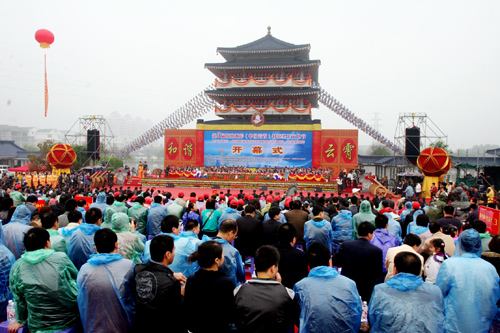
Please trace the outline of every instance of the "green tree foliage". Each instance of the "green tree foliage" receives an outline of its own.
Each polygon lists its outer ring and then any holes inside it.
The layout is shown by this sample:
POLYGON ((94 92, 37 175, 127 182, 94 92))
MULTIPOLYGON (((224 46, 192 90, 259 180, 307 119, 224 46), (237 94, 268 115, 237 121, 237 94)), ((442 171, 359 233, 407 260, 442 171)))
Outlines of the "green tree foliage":
POLYGON ((391 156, 392 154, 390 150, 386 147, 381 145, 375 145, 375 144, 370 147, 370 155, 375 156, 391 156))

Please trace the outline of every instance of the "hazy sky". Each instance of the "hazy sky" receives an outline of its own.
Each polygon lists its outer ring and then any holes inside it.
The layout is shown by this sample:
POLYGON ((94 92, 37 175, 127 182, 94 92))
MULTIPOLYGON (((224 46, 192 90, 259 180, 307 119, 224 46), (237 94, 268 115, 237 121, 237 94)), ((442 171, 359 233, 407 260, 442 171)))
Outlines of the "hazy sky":
MULTIPOLYGON (((152 126, 212 82, 214 76, 203 66, 205 62, 217 62, 224 59, 216 54, 217 46, 236 46, 263 37, 269 24, 275 37, 296 44, 311 43, 311 58, 321 60, 319 83, 359 116, 371 124, 376 112, 381 119, 381 130, 389 137, 394 137, 398 114, 402 112, 426 112, 448 135, 451 148, 460 148, 483 143, 500 144, 500 1, 421 0, 417 1, 394 0, 338 1, 175 1, 45 0, 15 1, 1 0, 0 5, 0 102, 1 124, 68 129, 79 116, 86 114, 101 114, 105 116, 114 111, 149 118, 152 126), (55 34, 55 42, 48 52, 48 66, 50 95, 49 118, 43 118, 43 52, 33 38, 38 28, 47 28, 55 34)), ((314 117, 323 119, 324 128, 352 128, 347 123, 324 108, 314 111, 314 117)), ((360 144, 369 144, 371 140, 362 134, 360 144)), ((141 133, 131 133, 131 139, 141 133)))

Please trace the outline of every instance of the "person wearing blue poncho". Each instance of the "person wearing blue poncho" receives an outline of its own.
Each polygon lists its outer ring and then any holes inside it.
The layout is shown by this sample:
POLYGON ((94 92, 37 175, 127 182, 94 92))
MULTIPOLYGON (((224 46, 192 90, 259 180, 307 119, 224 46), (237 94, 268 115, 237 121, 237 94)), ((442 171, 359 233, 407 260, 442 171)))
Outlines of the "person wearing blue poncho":
POLYGON ((324 215, 323 208, 319 206, 315 206, 312 211, 314 218, 306 222, 304 226, 304 240, 307 249, 313 242, 317 242, 322 244, 330 250, 332 249, 333 240, 333 236, 332 227, 331 223, 324 219, 324 215))
POLYGON ((301 333, 316 332, 320 329, 322 333, 333 332, 359 332, 361 315, 362 310, 361 303, 361 299, 357 290, 355 282, 348 278, 340 275, 337 270, 331 267, 331 256, 329 250, 321 244, 317 243, 313 243, 309 248, 308 253, 308 260, 311 270, 308 276, 296 283, 294 287, 295 297, 298 301, 301 309, 299 332, 301 333))
POLYGON ((175 249, 175 254, 173 263, 168 266, 173 272, 179 272, 184 274, 184 276, 189 277, 194 274, 199 267, 198 265, 190 262, 189 257, 195 252, 202 241, 198 239, 198 236, 200 229, 198 221, 189 219, 185 225, 185 231, 179 234, 178 238, 174 241, 175 249))
POLYGON ((147 221, 146 228, 148 237, 153 237, 157 235, 161 232, 161 221, 169 214, 167 208, 161 204, 162 200, 162 196, 154 196, 154 202, 149 209, 147 217, 147 221))
POLYGON ((352 220, 352 212, 349 210, 344 201, 341 201, 341 205, 339 213, 334 217, 333 217, 331 222, 333 231, 333 242, 332 246, 334 254, 337 253, 340 246, 344 241, 349 240, 353 240, 354 233, 352 220))
POLYGON ((2 235, 2 226, 0 223, 0 322, 6 321, 6 309, 8 302, 10 298, 9 281, 8 281, 11 268, 15 261, 15 257, 8 248, 4 245, 2 235))
POLYGON ((369 305, 369 321, 372 332, 388 332, 429 333, 443 333, 443 297, 439 288, 431 284, 425 283, 420 275, 422 263, 415 253, 407 252, 401 252, 395 256, 394 276, 384 283, 375 286, 369 305))
POLYGON ((29 225, 31 218, 31 212, 24 204, 20 204, 22 205, 17 206, 9 223, 3 226, 3 236, 5 245, 12 253, 18 260, 24 252, 25 248, 23 242, 24 236, 29 229, 33 228, 29 225))
MULTIPOLYGON (((180 221, 178 217, 174 215, 168 215, 162 220, 161 225, 161 231, 160 235, 167 235, 173 238, 174 242, 179 238, 180 228, 179 230, 180 221)), ((142 263, 146 264, 151 260, 150 252, 150 248, 151 240, 148 240, 145 244, 143 253, 142 258, 142 263)))
POLYGON ((79 227, 71 230, 72 232, 67 241, 67 251, 68 255, 78 270, 84 264, 85 264, 91 255, 95 253, 94 236, 95 232, 100 229, 100 225, 102 221, 102 213, 100 209, 96 207, 93 207, 88 210, 85 215, 86 223, 82 223, 79 227))
POLYGON ((116 235, 111 229, 102 229, 95 232, 94 241, 98 254, 93 254, 88 261, 81 268, 77 278, 78 295, 77 300, 84 332, 100 332, 104 333, 111 332, 124 333, 130 331, 133 323, 134 313, 133 279, 134 271, 134 265, 132 261, 124 258, 118 253, 118 240, 116 235))
POLYGON ((245 272, 242 258, 238 250, 234 247, 231 244, 237 236, 238 230, 238 226, 235 220, 230 219, 228 220, 224 220, 220 225, 217 236, 213 240, 222 245, 224 257, 224 262, 220 270, 222 272, 230 279, 235 287, 245 282, 245 272))
POLYGON ((106 194, 105 192, 101 192, 97 195, 96 200, 96 201, 90 205, 90 208, 96 208, 100 209, 101 212, 104 217, 105 211, 108 206, 106 203, 106 194))
POLYGON ((500 297, 499 277, 493 265, 480 258, 481 252, 481 241, 479 233, 473 229, 467 229, 461 233, 456 243, 455 255, 442 263, 435 283, 442 291, 444 297, 445 327, 445 332, 470 332, 479 333, 488 332, 498 309, 496 304, 500 297))

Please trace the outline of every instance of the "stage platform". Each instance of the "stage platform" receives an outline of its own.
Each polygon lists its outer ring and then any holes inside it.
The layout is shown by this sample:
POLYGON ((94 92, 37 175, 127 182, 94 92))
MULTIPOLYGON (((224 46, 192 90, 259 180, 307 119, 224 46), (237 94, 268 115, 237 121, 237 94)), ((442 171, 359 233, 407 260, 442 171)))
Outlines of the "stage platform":
POLYGON ((235 179, 231 180, 218 180, 198 178, 194 179, 164 178, 144 178, 132 177, 123 184, 124 187, 135 187, 176 188, 192 188, 215 189, 229 188, 236 189, 265 191, 270 190, 286 191, 292 186, 296 186, 298 191, 307 192, 332 192, 337 193, 338 189, 336 183, 332 182, 300 182, 271 180, 269 181, 248 181, 235 179))

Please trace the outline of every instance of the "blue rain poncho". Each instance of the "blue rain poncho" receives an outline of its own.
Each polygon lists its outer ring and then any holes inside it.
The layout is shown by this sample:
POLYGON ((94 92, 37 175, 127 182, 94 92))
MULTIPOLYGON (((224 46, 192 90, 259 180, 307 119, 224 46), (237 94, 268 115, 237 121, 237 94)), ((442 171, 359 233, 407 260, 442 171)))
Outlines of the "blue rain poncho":
POLYGON ((401 217, 401 221, 404 221, 407 215, 411 213, 412 209, 412 203, 411 201, 407 201, 406 203, 405 201, 405 209, 403 211, 400 216, 401 217))
POLYGON ((13 266, 9 278, 11 290, 16 307, 16 320, 23 325, 27 323, 31 332, 47 332, 60 331, 74 326, 79 323, 76 280, 78 272, 66 254, 49 249, 41 249, 34 251, 27 251, 13 266))
POLYGON ((436 284, 442 291, 444 297, 445 327, 446 332, 474 332, 480 333, 488 331, 497 312, 497 302, 500 298, 499 277, 494 266, 479 257, 481 253, 481 240, 478 232, 472 229, 467 229, 461 233, 456 243, 456 250, 454 256, 444 261, 437 276, 436 284))
POLYGON ((131 330, 134 314, 134 299, 131 284, 133 280, 133 271, 134 265, 131 260, 124 259, 120 254, 109 254, 105 253, 92 255, 87 264, 82 266, 77 278, 78 294, 77 300, 84 332, 127 332, 131 330))
POLYGON ((86 263, 90 256, 95 253, 94 235, 96 231, 100 229, 100 227, 94 224, 83 223, 78 227, 74 229, 76 229, 69 238, 67 242, 67 252, 69 257, 72 261, 77 269, 80 269, 81 266, 86 263))
POLYGON ((384 214, 388 219, 388 224, 387 229, 390 234, 397 238, 400 243, 401 243, 402 239, 402 231, 400 223, 394 219, 394 217, 392 213, 384 213, 384 214))
POLYGON ((213 239, 213 240, 221 244, 223 248, 224 262, 220 270, 222 272, 232 281, 235 287, 245 282, 245 272, 243 262, 240 254, 238 250, 232 246, 229 242, 221 238, 217 237, 213 239))
POLYGON ((360 205, 359 213, 355 214, 353 217, 353 226, 355 238, 357 238, 358 237, 357 230, 360 224, 364 222, 369 222, 375 225, 375 214, 373 214, 371 204, 368 200, 363 200, 360 205))
POLYGON ((304 225, 304 236, 303 236, 305 243, 307 249, 313 242, 317 242, 323 245, 331 251, 332 250, 333 236, 332 228, 331 223, 325 220, 318 220, 315 219, 307 221, 304 225))
POLYGON ((161 223, 164 218, 169 214, 166 207, 158 203, 153 203, 150 208, 147 217, 147 224, 146 228, 148 236, 155 236, 161 233, 161 223))
POLYGON ((189 256, 196 251, 200 243, 202 242, 194 232, 190 231, 185 231, 187 232, 182 232, 179 236, 174 242, 175 251, 174 260, 169 266, 170 269, 175 272, 179 272, 183 273, 187 277, 189 277, 195 273, 198 269, 198 265, 194 263, 189 262, 189 256))
POLYGON ((220 225, 224 220, 231 219, 236 221, 237 219, 241 217, 241 214, 236 209, 229 207, 227 207, 222 213, 220 217, 219 218, 218 223, 219 227, 220 225))
POLYGON ((420 215, 424 215, 424 211, 420 209, 418 210, 416 210, 413 215, 413 221, 408 224, 407 229, 407 234, 412 233, 416 235, 419 235, 427 231, 429 229, 426 227, 418 226, 416 223, 417 217, 420 215))
MULTIPOLYGON (((150 245, 152 240, 147 240, 144 247, 144 251, 141 259, 143 264, 147 264, 151 259, 150 249, 150 245)), ((179 237, 178 235, 171 233, 161 233, 158 235, 167 235, 173 238, 174 240, 174 245, 175 247, 175 242, 179 237)))
POLYGON ((300 325, 299 332, 303 333, 316 332, 320 331, 325 333, 330 332, 358 332, 360 325, 361 314, 362 310, 361 303, 361 299, 358 293, 355 282, 348 278, 340 275, 334 268, 323 266, 312 268, 308 276, 295 284, 294 291, 299 303, 301 309, 300 316, 300 325))
POLYGON ((90 205, 90 208, 96 208, 100 209, 103 215, 104 216, 106 209, 108 206, 106 203, 106 193, 104 192, 100 192, 97 196, 96 201, 90 205))
POLYGON ((333 249, 333 253, 337 253, 341 243, 347 240, 352 240, 354 236, 353 226, 352 221, 352 212, 349 210, 343 209, 332 219, 333 243, 332 245, 333 249))
POLYGON ((136 231, 144 235, 146 235, 146 227, 147 221, 148 209, 138 202, 134 202, 132 206, 128 210, 128 216, 136 221, 136 231))
MULTIPOLYGON (((0 238, 0 303, 7 302, 7 300, 11 298, 9 287, 9 274, 12 266, 15 262, 15 258, 11 251, 4 245, 2 238, 0 238)), ((2 226, 0 222, 0 233, 1 235, 2 226)))
POLYGON ((378 284, 374 289, 369 306, 369 320, 371 328, 371 332, 384 332, 433 333, 439 333, 443 332, 443 297, 439 288, 434 285, 428 283, 424 283, 421 277, 412 274, 404 273, 399 273, 389 279, 386 283, 378 284))
POLYGON ((141 259, 144 249, 144 245, 143 240, 139 234, 131 231, 131 227, 129 218, 127 214, 119 212, 113 214, 111 221, 111 229, 117 234, 119 250, 118 251, 124 258, 132 260, 136 264, 142 262, 141 259))
POLYGON ((3 236, 5 245, 12 253, 16 259, 20 258, 23 253, 25 249, 23 241, 25 233, 32 228, 29 224, 31 219, 31 211, 24 205, 20 205, 15 210, 10 222, 3 226, 3 236))

